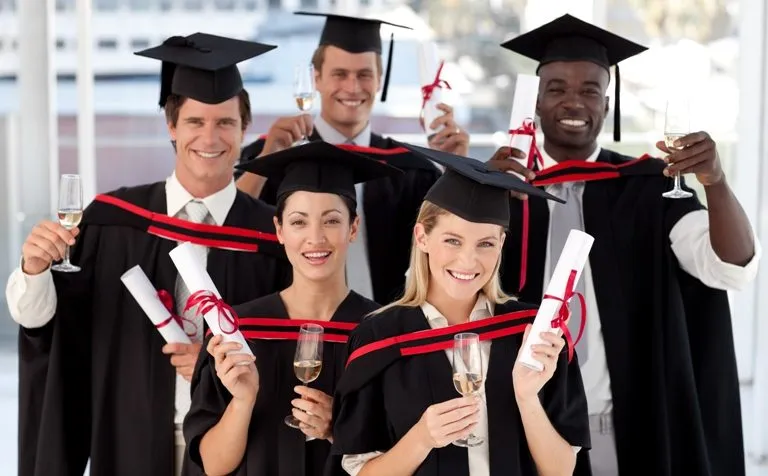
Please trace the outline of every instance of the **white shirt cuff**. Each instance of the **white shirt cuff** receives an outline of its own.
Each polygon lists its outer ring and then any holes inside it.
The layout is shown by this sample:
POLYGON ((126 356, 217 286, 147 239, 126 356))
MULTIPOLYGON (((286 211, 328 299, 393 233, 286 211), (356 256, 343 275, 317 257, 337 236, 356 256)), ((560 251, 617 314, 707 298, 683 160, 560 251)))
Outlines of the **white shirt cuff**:
POLYGON ((367 462, 379 456, 384 453, 376 451, 367 453, 350 455, 344 455, 342 459, 342 468, 351 476, 357 476, 367 462))
POLYGON ((722 261, 717 255, 713 249, 709 235, 708 211, 704 210, 698 210, 684 215, 673 227, 669 236, 672 249, 677 257, 682 269, 698 279, 710 288, 739 291, 756 278, 758 266, 762 253, 762 249, 756 234, 752 231, 755 248, 753 256, 747 264, 740 266, 722 261))
POLYGON ((27 328, 39 328, 48 323, 54 315, 57 302, 56 292, 50 268, 36 275, 29 275, 23 272, 20 261, 19 267, 12 272, 8 280, 6 291, 6 297, 11 317, 20 325, 27 328))

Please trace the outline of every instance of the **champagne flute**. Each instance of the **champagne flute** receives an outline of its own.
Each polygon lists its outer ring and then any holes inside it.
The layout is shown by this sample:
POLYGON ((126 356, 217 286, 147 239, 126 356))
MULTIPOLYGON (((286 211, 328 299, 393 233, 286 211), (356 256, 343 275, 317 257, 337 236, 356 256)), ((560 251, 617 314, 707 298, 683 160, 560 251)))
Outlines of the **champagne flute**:
MULTIPOLYGON (((57 214, 59 222, 63 227, 69 230, 79 225, 83 212, 82 184, 79 175, 73 174, 63 174, 60 179, 58 209, 57 214)), ((67 245, 65 251, 63 262, 59 264, 52 266, 52 270, 63 272, 77 272, 82 269, 70 262, 70 246, 67 245)))
MULTIPOLYGON (((481 348, 478 333, 459 333, 454 336, 453 359, 453 381, 455 389, 463 396, 474 396, 480 393, 483 387, 483 368, 481 348)), ((454 445, 462 447, 475 447, 484 443, 484 439, 471 433, 466 439, 460 439, 453 442, 454 445)))
MULTIPOLYGON (((664 139, 666 147, 673 151, 680 149, 673 145, 675 141, 689 134, 690 132, 690 107, 687 99, 680 96, 676 96, 668 99, 666 107, 665 118, 664 139)), ((692 193, 681 189, 681 175, 678 171, 674 177, 674 185, 673 189, 662 194, 666 198, 679 199, 693 197, 692 193)))
MULTIPOLYGON (((315 84, 314 80, 315 72, 312 62, 307 65, 303 64, 297 66, 295 70, 294 87, 294 98, 300 112, 309 112, 312 108, 315 96, 315 84)), ((305 144, 309 142, 305 135, 296 145, 305 144)))
MULTIPOLYGON (((315 380, 319 377, 322 368, 323 352, 323 327, 316 324, 302 324, 300 330, 293 363, 295 376, 305 385, 315 380)), ((289 415, 284 420, 287 425, 294 428, 299 428, 300 422, 293 415, 289 415)))

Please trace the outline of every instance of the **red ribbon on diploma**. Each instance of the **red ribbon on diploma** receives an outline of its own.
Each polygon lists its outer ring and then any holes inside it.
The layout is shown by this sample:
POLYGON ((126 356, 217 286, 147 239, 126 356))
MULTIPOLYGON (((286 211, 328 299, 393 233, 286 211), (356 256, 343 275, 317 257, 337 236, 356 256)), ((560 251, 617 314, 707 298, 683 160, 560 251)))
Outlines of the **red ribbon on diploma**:
POLYGON ((201 290, 192 294, 187 301, 184 311, 185 312, 195 306, 199 306, 196 313, 204 315, 211 311, 216 309, 218 313, 218 319, 219 327, 224 334, 234 334, 238 329, 238 319, 234 309, 213 293, 213 292, 206 290, 201 290))
MULTIPOLYGON (((536 127, 535 122, 531 119, 526 119, 520 127, 516 129, 509 129, 510 136, 519 135, 528 135, 532 138, 530 146, 526 156, 527 160, 526 168, 533 170, 536 159, 543 168, 543 160, 536 142, 536 127)), ((529 227, 529 204, 527 200, 523 202, 523 214, 521 252, 521 259, 519 285, 518 291, 522 290, 526 282, 528 241, 529 227)), ((527 181, 526 176, 522 180, 527 181)))
MULTIPOLYGON (((440 78, 444 63, 445 62, 441 61, 438 68, 434 79, 432 83, 426 85, 421 87, 423 101, 422 106, 422 111, 427 103, 431 98, 436 88, 443 88, 452 89, 448 82, 440 78)), ((427 127, 430 125, 426 125, 427 127)))
POLYGON ((189 337, 194 337, 197 332, 197 324, 174 313, 174 305, 173 298, 170 293, 162 289, 157 292, 157 295, 161 302, 170 313, 170 317, 154 326, 158 329, 164 327, 174 321, 176 321, 179 325, 189 337), (187 326, 191 326, 191 330, 187 330, 187 326))
POLYGON ((574 291, 575 282, 577 274, 577 270, 572 270, 567 281, 563 298, 546 294, 544 295, 543 299, 552 299, 562 302, 561 306, 557 314, 551 322, 551 328, 558 328, 563 331, 568 347, 568 362, 572 360, 574 348, 582 337, 586 320, 586 305, 584 296, 580 293, 574 291), (569 307, 569 302, 574 296, 578 296, 580 303, 582 312, 578 335, 575 342, 574 342, 567 326, 567 320, 570 314, 569 307))

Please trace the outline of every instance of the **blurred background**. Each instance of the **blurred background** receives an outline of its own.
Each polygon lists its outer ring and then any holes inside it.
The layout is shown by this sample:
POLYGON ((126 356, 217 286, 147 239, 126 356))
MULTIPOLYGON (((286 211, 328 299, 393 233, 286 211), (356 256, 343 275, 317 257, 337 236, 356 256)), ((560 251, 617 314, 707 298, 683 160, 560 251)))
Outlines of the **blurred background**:
MULTIPOLYGON (((673 88, 684 87, 694 100, 694 130, 706 130, 717 142, 728 177, 764 242, 768 232, 768 176, 764 162, 768 132, 767 15, 765 0, 453 0, 0 0, 0 283, 18 265, 22 240, 37 221, 54 216, 59 173, 80 173, 86 181, 86 197, 122 186, 163 180, 173 168, 173 156, 162 114, 158 107, 159 63, 132 54, 172 36, 204 32, 279 45, 275 52, 239 65, 253 102, 254 120, 246 141, 256 139, 279 116, 298 114, 292 88, 294 66, 309 61, 324 21, 291 14, 297 9, 373 17, 413 27, 413 31, 397 30, 388 102, 375 105, 373 130, 415 143, 426 142, 418 121, 421 103, 418 52, 423 41, 435 41, 445 65, 442 76, 451 86, 444 97, 455 109, 458 120, 471 134, 471 156, 485 161, 505 141, 517 73, 533 73, 536 64, 499 47, 500 43, 567 12, 650 47, 647 52, 621 63, 622 143, 612 143, 612 114, 606 122, 602 145, 633 156, 655 152, 654 143, 662 138, 665 102, 673 88), (19 75, 39 85, 34 93, 19 87, 19 75)), ((768 326, 758 316, 768 316, 768 301, 757 290, 768 290, 765 265, 753 287, 731 296, 744 400, 743 406, 750 475, 768 474, 768 374, 768 352, 758 344, 768 339, 768 326)), ((4 294, 0 295, 0 417, 0 475, 16 473, 16 328, 9 316, 4 294)), ((382 28, 386 55, 390 30, 382 28)))

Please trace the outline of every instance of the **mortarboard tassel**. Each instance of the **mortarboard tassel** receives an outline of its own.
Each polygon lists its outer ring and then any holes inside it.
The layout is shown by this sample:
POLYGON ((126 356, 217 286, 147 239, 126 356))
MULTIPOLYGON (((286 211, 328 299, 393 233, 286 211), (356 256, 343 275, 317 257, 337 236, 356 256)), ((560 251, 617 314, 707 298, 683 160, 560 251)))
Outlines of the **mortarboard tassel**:
POLYGON ((381 102, 385 102, 386 100, 391 71, 393 55, 394 39, 394 33, 392 33, 390 40, 390 45, 388 54, 387 67, 385 74, 381 97, 381 102))
POLYGON ((613 137, 615 142, 620 142, 621 138, 621 124, 620 101, 620 86, 621 82, 620 75, 619 66, 617 63, 615 66, 615 92, 614 115, 614 126, 613 137))

